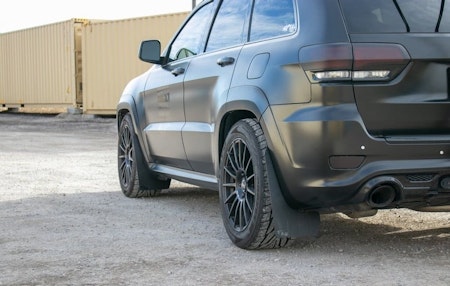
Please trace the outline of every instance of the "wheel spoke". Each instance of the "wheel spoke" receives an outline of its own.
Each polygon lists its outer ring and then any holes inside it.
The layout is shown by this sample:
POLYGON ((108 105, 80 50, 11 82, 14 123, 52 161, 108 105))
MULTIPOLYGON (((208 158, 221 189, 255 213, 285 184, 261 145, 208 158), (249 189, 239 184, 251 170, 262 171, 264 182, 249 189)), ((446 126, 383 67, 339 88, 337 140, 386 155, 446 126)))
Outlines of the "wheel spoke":
POLYGON ((128 181, 129 182, 127 178, 127 166, 125 161, 121 164, 120 169, 120 176, 121 180, 124 185, 128 185, 128 181))
POLYGON ((237 156, 238 158, 238 163, 239 167, 243 166, 243 159, 242 152, 243 144, 241 140, 240 139, 237 143, 238 147, 237 146, 238 150, 237 156))
POLYGON ((233 188, 237 186, 236 185, 235 183, 227 183, 223 184, 223 187, 229 188, 233 188))
POLYGON ((244 205, 240 200, 239 205, 239 228, 242 230, 245 225, 244 218, 244 214, 242 213, 246 212, 244 210, 244 205))
POLYGON ((235 227, 236 225, 236 221, 238 216, 237 211, 238 213, 238 201, 237 197, 236 197, 232 204, 230 208, 229 218, 231 218, 234 222, 235 227))
POLYGON ((253 197, 255 197, 255 193, 252 189, 248 187, 247 190, 247 195, 249 195, 249 194, 253 197))
POLYGON ((247 152, 248 148, 247 150, 247 146, 246 144, 242 144, 245 146, 243 146, 244 148, 242 149, 245 149, 240 151, 241 153, 241 159, 240 166, 245 166, 247 152))
POLYGON ((252 161, 250 157, 246 164, 244 169, 246 173, 247 173, 250 167, 251 164, 252 166, 252 161))
POLYGON ((253 174, 247 177, 247 182, 251 182, 253 179, 254 181, 255 175, 256 174, 253 174))
POLYGON ((123 140, 121 140, 121 144, 119 146, 120 149, 123 154, 127 153, 126 152, 126 147, 124 145, 123 140))
POLYGON ((130 166, 128 164, 125 168, 126 172, 125 173, 125 178, 126 184, 127 186, 129 181, 130 183, 132 175, 132 173, 131 175, 132 171, 132 170, 130 166))
POLYGON ((236 145, 239 143, 234 143, 236 144, 233 144, 234 162, 235 163, 238 170, 240 169, 241 165, 239 164, 239 160, 238 156, 239 156, 238 152, 236 152, 236 145))
POLYGON ((122 141, 125 148, 128 147, 129 143, 129 138, 128 140, 129 135, 128 128, 124 128, 121 134, 121 141, 122 141))
POLYGON ((232 179, 236 180, 236 175, 230 171, 227 167, 224 167, 225 170, 228 175, 229 173, 229 175, 232 179))
POLYGON ((232 158, 232 156, 231 151, 228 151, 227 153, 228 161, 235 172, 239 171, 238 170, 238 168, 235 164, 232 158))
POLYGON ((236 191, 234 191, 226 198, 225 203, 227 205, 228 205, 232 203, 233 199, 235 200, 237 199, 237 195, 236 191))
POLYGON ((245 201, 244 201, 241 203, 242 207, 243 221, 242 228, 246 227, 247 226, 249 221, 248 216, 248 212, 247 205, 245 201))
POLYGON ((245 202, 247 206, 248 211, 250 215, 253 213, 253 207, 249 201, 248 197, 246 197, 245 202))

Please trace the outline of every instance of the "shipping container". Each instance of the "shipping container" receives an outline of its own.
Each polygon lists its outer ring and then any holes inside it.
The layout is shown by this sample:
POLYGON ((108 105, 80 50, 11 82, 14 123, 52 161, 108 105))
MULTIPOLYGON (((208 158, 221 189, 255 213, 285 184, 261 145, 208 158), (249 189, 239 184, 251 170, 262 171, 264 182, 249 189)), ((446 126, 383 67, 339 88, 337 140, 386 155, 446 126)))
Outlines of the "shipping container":
POLYGON ((83 28, 82 55, 82 73, 83 113, 90 114, 96 114, 111 115, 115 114, 117 103, 124 88, 128 81, 149 69, 150 65, 138 60, 138 51, 141 41, 149 39, 159 39, 163 47, 167 45, 174 33, 185 19, 189 13, 180 13, 110 21, 90 23, 83 28))
POLYGON ((71 20, 23 30, 0 34, 0 107, 7 108, 33 107, 54 108, 60 107, 64 108, 82 106, 82 93, 81 74, 82 70, 81 55, 82 29, 89 21, 85 19, 71 19, 71 20))

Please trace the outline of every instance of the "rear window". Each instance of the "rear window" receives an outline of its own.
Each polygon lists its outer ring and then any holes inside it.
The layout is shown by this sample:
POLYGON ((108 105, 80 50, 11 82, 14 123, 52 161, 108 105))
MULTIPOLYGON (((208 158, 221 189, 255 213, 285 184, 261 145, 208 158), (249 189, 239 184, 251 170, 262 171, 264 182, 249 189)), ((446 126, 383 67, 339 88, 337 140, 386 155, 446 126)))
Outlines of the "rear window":
POLYGON ((340 0, 342 10, 350 33, 382 33, 413 32, 417 33, 426 32, 450 32, 450 3, 444 6, 446 0, 344 0, 340 0))

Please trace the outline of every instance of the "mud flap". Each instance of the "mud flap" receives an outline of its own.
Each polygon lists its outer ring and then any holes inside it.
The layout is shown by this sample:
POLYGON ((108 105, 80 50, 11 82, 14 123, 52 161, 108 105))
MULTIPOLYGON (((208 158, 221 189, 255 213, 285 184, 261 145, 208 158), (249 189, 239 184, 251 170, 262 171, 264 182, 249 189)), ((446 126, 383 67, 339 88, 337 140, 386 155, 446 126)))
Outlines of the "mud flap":
POLYGON ((267 161, 267 167, 269 187, 271 194, 273 218, 274 219, 276 235, 281 238, 314 238, 318 236, 320 223, 320 215, 316 212, 300 212, 290 207, 286 202, 279 185, 269 152, 266 151, 265 157, 267 161))
POLYGON ((136 135, 133 138, 133 143, 135 147, 136 158, 137 168, 139 178, 140 190, 163 190, 169 188, 170 184, 170 180, 161 180, 157 179, 155 173, 151 172, 144 158, 140 143, 136 135))

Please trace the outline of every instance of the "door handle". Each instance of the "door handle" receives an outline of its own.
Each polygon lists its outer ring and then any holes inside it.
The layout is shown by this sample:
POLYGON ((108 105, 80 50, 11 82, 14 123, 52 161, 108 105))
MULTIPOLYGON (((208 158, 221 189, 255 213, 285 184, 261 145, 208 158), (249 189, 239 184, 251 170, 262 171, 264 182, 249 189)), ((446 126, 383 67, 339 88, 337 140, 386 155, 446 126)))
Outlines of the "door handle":
POLYGON ((177 76, 182 74, 186 71, 184 70, 186 69, 180 67, 176 68, 170 72, 175 76, 177 76))
POLYGON ((217 60, 217 64, 222 67, 233 64, 235 60, 233 57, 222 57, 224 58, 220 58, 217 60))

